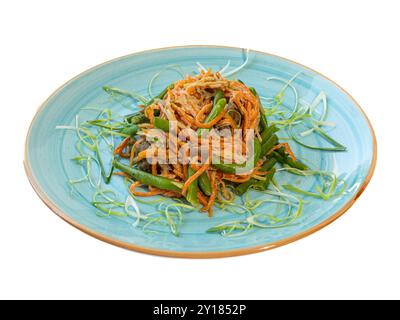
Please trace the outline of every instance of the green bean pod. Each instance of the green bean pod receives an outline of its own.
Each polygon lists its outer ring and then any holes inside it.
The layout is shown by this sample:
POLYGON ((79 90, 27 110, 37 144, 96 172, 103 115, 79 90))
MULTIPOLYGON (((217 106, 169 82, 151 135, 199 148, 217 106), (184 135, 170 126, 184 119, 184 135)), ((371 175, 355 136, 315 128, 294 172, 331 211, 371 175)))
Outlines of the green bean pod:
POLYGON ((265 171, 270 171, 275 165, 277 162, 278 161, 274 158, 271 158, 266 161, 265 162, 261 168, 260 171, 267 172, 265 171))
POLYGON ((131 124, 135 124, 148 123, 149 121, 149 119, 144 115, 142 111, 138 111, 138 112, 133 113, 125 116, 124 118, 125 122, 127 122, 131 124))
POLYGON ((289 157, 282 151, 280 151, 281 149, 276 150, 278 151, 273 151, 271 154, 276 160, 282 164, 286 164, 291 167, 294 168, 301 170, 308 170, 308 166, 297 160, 294 160, 289 157))
POLYGON ((245 182, 238 185, 235 189, 236 194, 240 195, 240 196, 244 194, 250 187, 256 183, 256 180, 252 178, 252 179, 249 180, 245 182))
POLYGON ((234 174, 238 172, 238 170, 243 171, 248 170, 246 169, 251 170, 257 163, 260 158, 261 152, 261 145, 257 138, 254 141, 254 147, 253 154, 248 161, 244 164, 223 164, 225 163, 212 164, 215 168, 222 172, 232 174, 234 174))
POLYGON ((205 121, 205 123, 207 123, 213 120, 218 116, 219 116, 224 109, 226 105, 227 102, 225 98, 220 98, 214 105, 211 111, 207 117, 205 121))
POLYGON ((265 177, 265 180, 260 180, 255 183, 253 187, 256 189, 261 190, 266 190, 268 187, 276 171, 275 168, 272 168, 265 177))
POLYGON ((278 143, 278 138, 275 133, 274 135, 273 133, 267 141, 263 143, 261 147, 261 151, 260 158, 261 158, 267 155, 270 150, 278 143))
POLYGON ((137 133, 139 129, 139 127, 138 126, 133 124, 133 125, 128 126, 121 130, 121 133, 124 134, 125 134, 133 138, 137 133))
MULTIPOLYGON (((222 112, 225 107, 227 102, 222 91, 218 89, 214 97, 213 103, 213 107, 209 114, 208 115, 205 120, 205 124, 213 120, 222 112)), ((200 138, 204 130, 208 130, 199 128, 197 132, 200 138)))
MULTIPOLYGON (((260 181, 253 178, 248 181, 242 183, 235 188, 236 193, 239 195, 243 195, 251 186, 256 185, 262 182, 264 183, 264 181, 260 181)), ((275 158, 271 158, 264 163, 260 170, 261 171, 265 172, 269 171, 273 168, 277 161, 275 158)), ((267 188, 268 184, 267 183, 264 190, 267 188)))
POLYGON ((219 100, 223 98, 224 98, 224 94, 222 90, 218 89, 216 92, 213 100, 213 104, 216 105, 219 100))
MULTIPOLYGON (((254 87, 249 87, 249 89, 256 98, 258 95, 258 94, 254 87)), ((244 84, 243 81, 242 84, 244 84)))
POLYGON ((279 127, 278 129, 275 125, 271 125, 265 130, 261 133, 261 138, 263 143, 267 141, 272 135, 278 131, 279 131, 279 127))
POLYGON ((263 181, 261 180, 257 181, 254 185, 254 188, 262 190, 266 190, 268 188, 269 184, 273 177, 276 171, 273 167, 274 167, 277 161, 275 158, 271 158, 267 161, 266 161, 261 170, 261 171, 268 172, 266 176, 264 177, 267 178, 263 181))
POLYGON ((204 172, 198 179, 198 185, 205 195, 210 196, 212 192, 212 188, 210 180, 206 172, 204 172))
MULTIPOLYGON (((213 107, 206 119, 205 122, 206 123, 213 120, 214 119, 222 112, 226 105, 226 99, 224 98, 224 94, 222 90, 217 90, 213 101, 213 107)), ((198 185, 205 194, 209 196, 212 192, 212 189, 210 180, 206 172, 204 172, 199 178, 198 185)), ((200 138, 204 130, 207 130, 199 128, 197 133, 200 138)))
POLYGON ((155 176, 149 173, 129 166, 115 160, 113 162, 113 166, 118 169, 134 178, 135 179, 146 185, 155 187, 163 190, 167 190, 177 192, 181 192, 183 184, 164 177, 159 176, 155 176))
POLYGON ((157 128, 162 130, 166 132, 169 132, 170 127, 169 126, 169 121, 166 119, 158 118, 160 117, 155 117, 154 120, 154 126, 157 128))
POLYGON ((261 101, 259 96, 255 88, 253 87, 249 87, 249 89, 257 99, 259 104, 260 118, 260 122, 261 132, 262 132, 268 129, 268 122, 265 113, 264 109, 263 109, 261 101))

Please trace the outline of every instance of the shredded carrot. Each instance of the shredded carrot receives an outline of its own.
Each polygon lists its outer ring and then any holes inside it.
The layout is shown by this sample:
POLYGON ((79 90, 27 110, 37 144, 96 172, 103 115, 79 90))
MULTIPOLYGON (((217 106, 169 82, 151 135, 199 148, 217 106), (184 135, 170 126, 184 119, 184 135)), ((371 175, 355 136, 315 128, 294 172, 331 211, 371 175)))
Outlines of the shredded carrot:
POLYGON ((205 116, 204 115, 205 113, 209 113, 211 111, 213 104, 212 102, 205 104, 198 113, 195 118, 195 119, 197 122, 201 122, 203 121, 205 116))
POLYGON ((136 196, 147 197, 158 195, 163 193, 163 191, 158 189, 156 190, 145 192, 139 191, 135 191, 135 187, 136 189, 142 183, 139 181, 137 181, 132 183, 129 189, 132 194, 136 196))
POLYGON ((130 165, 132 166, 134 162, 134 156, 137 145, 143 142, 144 140, 145 139, 141 138, 140 139, 136 141, 133 145, 131 149, 130 160, 130 165))
POLYGON ((162 191, 162 195, 165 196, 175 198, 180 198, 183 196, 179 193, 177 193, 172 191, 164 190, 160 190, 162 191))
POLYGON ((150 186, 148 187, 150 191, 156 191, 161 192, 158 194, 169 197, 174 197, 179 198, 183 196, 179 193, 173 191, 165 190, 157 188, 150 186))
POLYGON ((160 110, 160 107, 158 105, 154 104, 153 104, 149 106, 144 110, 144 113, 149 120, 152 125, 154 121, 154 110, 160 110))
POLYGON ((216 177, 216 173, 214 170, 210 175, 210 180, 212 188, 212 192, 209 198, 207 205, 200 210, 204 211, 208 211, 209 217, 212 217, 212 207, 214 203, 218 193, 217 181, 216 177))
POLYGON ((130 137, 126 137, 117 147, 114 151, 114 154, 122 155, 121 154, 123 151, 128 145, 130 141, 130 137))
POLYGON ((207 197, 200 191, 197 192, 197 196, 199 200, 199 201, 203 206, 204 208, 207 205, 208 201, 207 197))
MULTIPOLYGON (((233 119, 230 115, 226 113, 224 117, 223 124, 226 124, 230 126, 234 129, 235 129, 237 125, 233 119)), ((222 123, 221 124, 222 126, 222 123)))
POLYGON ((195 124, 196 127, 201 128, 210 128, 219 122, 225 115, 227 111, 227 109, 224 109, 217 117, 210 121, 206 123, 202 123, 195 120, 194 124, 195 124))
POLYGON ((284 149, 286 154, 288 154, 295 162, 296 160, 296 158, 288 143, 281 143, 276 145, 266 154, 268 155, 273 152, 273 151, 281 148, 282 146, 284 149))
POLYGON ((253 173, 255 175, 260 175, 261 176, 266 175, 270 172, 266 171, 260 171, 254 170, 253 173))
POLYGON ((185 195, 190 184, 194 182, 200 175, 208 169, 210 165, 209 161, 207 161, 198 171, 190 177, 189 178, 184 184, 182 190, 182 194, 185 195))
POLYGON ((134 162, 135 146, 134 144, 131 149, 130 157, 130 161, 129 159, 130 166, 132 166, 134 162))
POLYGON ((171 106, 180 116, 183 122, 188 125, 193 125, 195 121, 195 119, 191 116, 189 115, 181 108, 172 103, 171 106))
POLYGON ((231 200, 233 196, 226 187, 226 185, 224 181, 222 180, 217 180, 217 184, 221 185, 220 186, 220 188, 219 188, 224 199, 229 200, 231 200))
POLYGON ((152 163, 151 167, 151 171, 153 175, 157 175, 157 163, 155 162, 153 163, 152 163))
POLYGON ((192 163, 190 164, 192 169, 196 171, 199 170, 200 170, 201 166, 195 163, 192 163))
POLYGON ((251 176, 249 175, 240 176, 232 174, 223 174, 222 179, 237 183, 242 183, 247 181, 250 180, 251 176))
MULTIPOLYGON (((150 148, 145 150, 144 150, 139 153, 136 159, 136 162, 138 162, 146 158, 147 158, 148 154, 148 152, 152 152, 154 150, 150 148)), ((155 153, 154 156, 156 155, 155 153)))
POLYGON ((173 171, 175 175, 182 179, 184 179, 184 173, 182 171, 182 165, 178 164, 174 164, 173 167, 174 167, 173 171))

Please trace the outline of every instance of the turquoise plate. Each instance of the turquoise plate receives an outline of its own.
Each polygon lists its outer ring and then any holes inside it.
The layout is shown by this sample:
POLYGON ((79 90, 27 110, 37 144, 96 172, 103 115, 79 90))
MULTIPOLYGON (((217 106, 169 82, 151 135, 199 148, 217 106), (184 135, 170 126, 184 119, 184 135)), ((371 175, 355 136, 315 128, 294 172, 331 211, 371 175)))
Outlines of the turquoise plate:
MULTIPOLYGON (((336 123, 336 127, 330 130, 330 134, 335 140, 345 143, 347 152, 325 152, 307 149, 295 143, 291 143, 294 153, 314 168, 333 171, 348 184, 342 196, 325 200, 305 196, 302 215, 291 225, 280 228, 256 228, 241 236, 229 237, 205 232, 208 228, 237 218, 234 213, 216 211, 212 219, 197 212, 186 213, 179 238, 167 230, 160 228, 157 232, 148 232, 134 226, 134 219, 129 217, 99 216, 99 212, 90 203, 93 192, 86 183, 79 184, 73 193, 67 181, 80 175, 82 169, 70 159, 76 155, 76 133, 66 130, 55 130, 58 125, 73 125, 77 114, 82 119, 93 117, 93 111, 88 107, 99 107, 108 97, 101 87, 108 85, 130 90, 134 88, 136 92, 146 95, 149 81, 156 73, 172 65, 179 65, 186 74, 197 70, 197 62, 216 71, 230 60, 230 68, 235 68, 243 62, 245 49, 215 46, 188 46, 153 50, 130 55, 101 64, 79 75, 65 84, 49 97, 40 108, 33 120, 26 139, 25 167, 29 180, 40 197, 57 215, 81 230, 97 238, 122 247, 147 253, 167 256, 197 258, 232 256, 267 250, 302 238, 322 228, 343 214, 355 201, 366 187, 372 176, 376 161, 376 141, 370 122, 354 99, 335 83, 318 73, 299 64, 277 56, 255 51, 249 51, 247 65, 235 75, 249 86, 254 86, 262 96, 271 96, 282 85, 275 81, 267 82, 267 78, 276 77, 288 79, 297 74, 293 84, 297 89, 300 100, 311 102, 322 90, 326 95, 330 106, 327 121, 336 123)), ((160 75, 152 84, 155 94, 172 81, 178 79, 179 74, 171 69, 160 75)), ((311 183, 299 184, 298 177, 286 172, 275 177, 280 184, 293 184, 307 190, 314 187, 311 183)), ((128 195, 127 190, 120 178, 113 179, 109 187, 124 198, 128 195)), ((115 103, 110 106, 116 113, 125 114, 129 113, 127 104, 115 103)), ((269 204, 263 204, 258 210, 270 212, 269 204)), ((146 211, 154 208, 139 203, 139 209, 146 211)), ((250 193, 250 197, 263 197, 258 193, 250 193)), ((318 145, 324 142, 317 140, 312 142, 318 145)))

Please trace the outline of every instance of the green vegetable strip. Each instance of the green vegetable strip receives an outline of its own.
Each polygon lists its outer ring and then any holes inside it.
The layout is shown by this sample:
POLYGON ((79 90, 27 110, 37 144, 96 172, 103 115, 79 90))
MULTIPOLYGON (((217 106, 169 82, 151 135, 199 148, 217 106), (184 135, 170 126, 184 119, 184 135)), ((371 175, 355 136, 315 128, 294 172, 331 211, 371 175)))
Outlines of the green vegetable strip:
POLYGON ((124 118, 125 121, 131 124, 135 124, 148 123, 149 121, 149 119, 144 115, 142 111, 138 111, 138 112, 133 113, 126 116, 124 118))
MULTIPOLYGON (((259 182, 263 182, 264 184, 264 181, 259 181, 253 178, 241 184, 235 189, 237 194, 239 195, 243 195, 252 185, 255 185, 259 183, 259 182)), ((269 171, 273 168, 277 161, 275 158, 271 158, 265 162, 260 170, 264 172, 269 171)), ((269 181, 268 179, 268 185, 269 183, 270 179, 269 181)))
POLYGON ((254 152, 253 154, 248 161, 244 164, 225 164, 221 163, 217 164, 213 164, 214 167, 223 172, 233 174, 237 173, 237 170, 244 170, 247 168, 250 170, 254 167, 260 158, 262 149, 260 142, 256 138, 254 141, 254 152))
POLYGON ((256 183, 256 180, 252 178, 252 179, 249 180, 245 182, 240 184, 240 185, 235 188, 236 193, 241 196, 242 195, 253 185, 256 183))
MULTIPOLYGON (((251 91, 253 95, 257 97, 258 95, 258 94, 254 87, 248 87, 250 91, 251 91)), ((243 84, 244 84, 243 81, 239 80, 238 81, 243 84)))
POLYGON ((171 84, 167 86, 164 90, 160 92, 160 94, 155 97, 151 99, 143 105, 148 106, 149 106, 154 103, 155 100, 158 99, 163 99, 166 94, 168 91, 168 90, 173 88, 174 86, 174 84, 171 84))
POLYGON ((103 124, 103 121, 97 120, 90 120, 86 122, 86 123, 92 126, 93 126, 108 130, 108 131, 112 131, 115 133, 117 133, 124 129, 127 126, 122 125, 116 126, 107 124, 103 124))
MULTIPOLYGON (((227 102, 222 91, 218 89, 214 97, 213 106, 212 110, 210 112, 206 118, 204 122, 205 123, 207 123, 213 120, 223 111, 225 107, 227 102)), ((207 129, 199 129, 198 132, 199 137, 201 136, 204 131, 209 130, 207 129)))
POLYGON ((104 203, 98 202, 91 202, 92 205, 101 211, 108 215, 112 215, 121 217, 125 217, 128 215, 125 213, 113 210, 111 210, 112 206, 111 208, 105 207, 107 206, 102 206, 102 204, 110 205, 114 205, 113 203, 109 203, 105 202, 104 203))
POLYGON ((121 95, 132 99, 136 101, 139 101, 143 103, 147 103, 147 99, 141 95, 132 93, 118 88, 106 86, 103 86, 103 90, 109 94, 111 95, 114 94, 121 95))
MULTIPOLYGON (((220 99, 224 98, 224 94, 222 90, 217 90, 215 94, 213 102, 214 106, 215 106, 220 99)), ((211 120, 213 119, 208 119, 211 120)))
POLYGON ((278 131, 279 131, 279 127, 278 129, 275 125, 271 125, 265 130, 261 133, 262 142, 266 142, 272 135, 278 131))
POLYGON ((308 170, 308 167, 304 164, 301 162, 297 160, 295 161, 286 155, 282 149, 278 149, 277 151, 274 151, 271 153, 274 158, 279 162, 282 164, 286 164, 291 167, 294 168, 301 170, 308 170))
POLYGON ((267 141, 263 143, 261 147, 261 151, 260 158, 261 158, 267 155, 270 150, 278 143, 278 138, 275 133, 274 135, 273 133, 267 141))
POLYGON ((128 126, 123 129, 122 129, 121 133, 131 137, 133 138, 135 136, 139 129, 137 125, 132 125, 128 126))
MULTIPOLYGON (((207 117, 205 121, 205 123, 211 121, 221 113, 225 107, 226 103, 226 99, 224 99, 224 95, 223 91, 219 90, 217 90, 215 96, 214 95, 213 107, 211 111, 207 117)), ((205 194, 209 196, 212 192, 212 189, 210 180, 206 172, 205 172, 199 177, 198 181, 198 185, 205 194)), ((197 133, 199 138, 201 137, 203 130, 204 129, 199 129, 197 133)), ((196 197, 197 199, 197 195, 196 193, 196 197)))
POLYGON ((309 169, 308 166, 307 166, 301 162, 297 160, 295 161, 290 158, 287 158, 286 161, 287 165, 288 165, 293 168, 295 168, 301 170, 307 170, 309 169))
POLYGON ((314 125, 313 130, 318 134, 327 141, 333 145, 333 147, 325 147, 313 146, 305 143, 299 140, 293 132, 291 126, 289 129, 289 133, 291 138, 296 142, 302 146, 311 149, 315 150, 328 151, 335 151, 339 152, 342 151, 346 151, 347 149, 346 147, 335 140, 330 136, 318 127, 314 125))
POLYGON ((101 119, 97 119, 99 120, 91 120, 87 121, 87 124, 105 129, 106 129, 105 132, 109 132, 111 134, 119 134, 126 137, 129 136, 134 137, 139 129, 136 125, 132 124, 122 123, 118 123, 118 125, 104 124, 103 125, 104 121, 101 119))
POLYGON ((259 161, 261 154, 261 148, 262 148, 261 144, 257 138, 254 141, 254 152, 253 156, 250 160, 250 164, 252 159, 253 161, 253 166, 256 166, 258 161, 259 161))
POLYGON ((296 187, 292 185, 284 185, 283 187, 286 189, 299 194, 316 198, 319 198, 328 201, 330 198, 335 197, 340 195, 344 192, 346 188, 346 184, 344 180, 340 180, 338 181, 335 174, 327 172, 308 170, 310 171, 302 171, 296 172, 297 169, 287 169, 290 173, 297 174, 306 176, 313 175, 318 175, 322 177, 329 177, 330 180, 329 187, 326 194, 323 189, 327 188, 325 181, 322 187, 317 185, 316 190, 317 192, 306 191, 296 187), (341 183, 343 184, 340 190, 336 191, 337 187, 341 183))
MULTIPOLYGON (((213 163, 212 165, 217 169, 222 172, 231 174, 235 174, 237 169, 240 168, 240 165, 232 164, 228 164, 218 163, 220 164, 213 163)), ((244 165, 241 166, 244 167, 244 165)))
POLYGON ((271 154, 271 156, 273 156, 278 162, 282 164, 286 164, 286 158, 287 157, 283 156, 275 151, 274 150, 271 154))
POLYGON ((336 147, 337 151, 346 151, 347 149, 346 147, 335 140, 327 134, 324 131, 317 127, 317 128, 313 129, 329 142, 333 144, 336 147))
POLYGON ((168 120, 157 117, 155 117, 154 120, 154 126, 157 128, 162 130, 166 132, 169 132, 169 122, 168 120))
MULTIPOLYGON (((198 184, 198 179, 197 179, 193 181, 188 188, 188 190, 186 196, 187 201, 193 205, 194 207, 198 207, 199 203, 198 196, 197 198, 198 184)), ((191 167, 189 163, 188 176, 191 177, 195 172, 191 167)))
POLYGON ((199 177, 198 182, 198 184, 201 189, 205 195, 210 196, 212 192, 212 188, 210 180, 206 172, 205 172, 199 177))
POLYGON ((172 191, 177 192, 181 192, 183 185, 182 183, 174 181, 164 177, 156 176, 138 169, 129 166, 115 160, 113 162, 114 167, 129 175, 135 179, 146 185, 155 187, 160 189, 172 191))
POLYGON ((271 158, 265 162, 261 168, 260 171, 267 172, 265 171, 269 171, 273 168, 277 161, 275 158, 271 158))
POLYGON ((249 89, 257 99, 259 104, 260 116, 260 120, 261 132, 262 132, 268 129, 268 124, 264 109, 263 109, 260 98, 257 92, 254 87, 249 87, 249 89))
POLYGON ((100 167, 101 174, 105 183, 108 184, 109 184, 110 181, 113 173, 114 168, 113 164, 108 175, 106 174, 101 156, 97 145, 94 151, 100 167))
POLYGON ((224 109, 226 105, 227 102, 225 98, 221 98, 215 103, 214 101, 214 105, 211 111, 207 117, 204 123, 207 123, 213 120, 218 116, 219 116, 224 109))
POLYGON ((256 185, 255 183, 254 186, 255 188, 261 190, 266 190, 268 187, 276 171, 275 168, 272 168, 265 177, 267 179, 263 181, 257 181, 256 185))
POLYGON ((243 231, 248 229, 248 226, 237 224, 229 225, 231 224, 227 224, 225 225, 221 225, 213 227, 210 228, 205 231, 208 233, 216 233, 216 232, 220 233, 224 231, 235 231, 240 230, 238 231, 243 231))
POLYGON ((303 190, 296 187, 292 185, 283 185, 284 188, 288 190, 302 195, 309 196, 316 198, 323 198, 320 193, 315 193, 303 190))

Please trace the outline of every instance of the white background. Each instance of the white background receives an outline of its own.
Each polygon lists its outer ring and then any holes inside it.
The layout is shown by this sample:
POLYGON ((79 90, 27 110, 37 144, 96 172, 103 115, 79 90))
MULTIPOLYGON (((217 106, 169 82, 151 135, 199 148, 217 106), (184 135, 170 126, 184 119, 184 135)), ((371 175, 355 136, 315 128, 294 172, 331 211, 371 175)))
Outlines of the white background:
POLYGON ((399 96, 400 56, 399 37, 400 25, 398 1, 210 1, 206 0, 192 1, 4 1, 0 6, 0 128, 1 132, 0 183, 0 298, 92 298, 173 299, 256 298, 400 298, 400 272, 399 147, 399 96), (303 240, 271 251, 241 257, 209 260, 188 260, 157 257, 127 251, 101 242, 82 233, 61 220, 48 209, 36 195, 28 182, 23 169, 24 140, 28 126, 40 103, 65 81, 86 69, 107 60, 141 50, 185 44, 212 44, 245 47, 277 54, 302 63, 321 72, 347 89, 362 106, 372 121, 378 138, 378 166, 370 185, 354 206, 336 222, 303 240))

